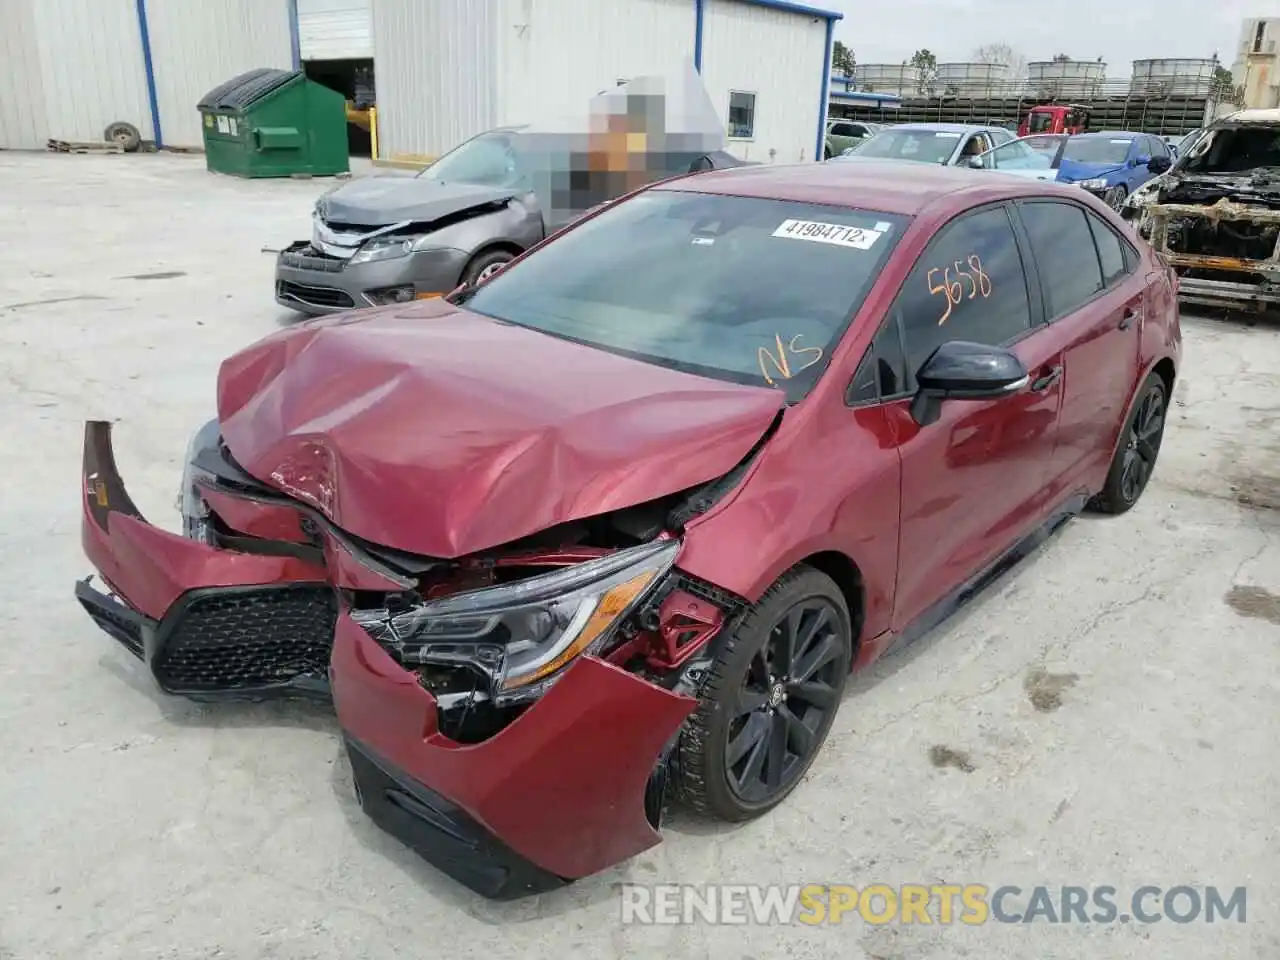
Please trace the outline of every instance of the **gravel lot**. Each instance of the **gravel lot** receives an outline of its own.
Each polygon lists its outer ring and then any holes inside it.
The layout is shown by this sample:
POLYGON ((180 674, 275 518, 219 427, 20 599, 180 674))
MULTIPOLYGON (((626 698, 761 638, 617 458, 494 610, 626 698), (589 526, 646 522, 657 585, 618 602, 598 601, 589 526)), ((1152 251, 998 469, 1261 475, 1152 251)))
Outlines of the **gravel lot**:
POLYGON ((387 958, 443 952, 492 958, 638 956, 753 958, 838 956, 850 960, 1280 957, 1280 328, 1185 317, 1186 360, 1158 473, 1140 506, 1122 519, 1079 519, 959 618, 857 682, 808 781, 773 816, 732 831, 675 816, 662 845, 614 871, 541 898, 501 906, 472 897, 367 823, 357 807, 331 715, 300 706, 203 707, 157 695, 137 665, 84 617, 71 596, 72 582, 89 571, 78 544, 79 459, 83 418, 115 418, 120 466, 143 513, 176 529, 174 498, 188 434, 211 414, 216 366, 225 355, 292 319, 271 300, 272 256, 260 251, 306 235, 308 210, 325 181, 243 182, 206 174, 201 157, 0 155, 0 583, 0 752, 0 958, 387 958), (1142 886, 1248 886, 1248 923, 932 926, 621 926, 617 882, 955 883, 1142 886))

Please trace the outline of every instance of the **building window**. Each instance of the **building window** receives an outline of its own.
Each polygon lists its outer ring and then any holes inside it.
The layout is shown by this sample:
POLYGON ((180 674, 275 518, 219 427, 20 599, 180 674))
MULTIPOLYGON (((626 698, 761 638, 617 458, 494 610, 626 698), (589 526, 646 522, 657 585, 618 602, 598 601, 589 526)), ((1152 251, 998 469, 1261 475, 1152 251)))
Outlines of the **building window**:
POLYGON ((732 139, 752 139, 754 135, 754 117, 756 94, 752 92, 731 91, 729 97, 728 122, 728 136, 732 139))

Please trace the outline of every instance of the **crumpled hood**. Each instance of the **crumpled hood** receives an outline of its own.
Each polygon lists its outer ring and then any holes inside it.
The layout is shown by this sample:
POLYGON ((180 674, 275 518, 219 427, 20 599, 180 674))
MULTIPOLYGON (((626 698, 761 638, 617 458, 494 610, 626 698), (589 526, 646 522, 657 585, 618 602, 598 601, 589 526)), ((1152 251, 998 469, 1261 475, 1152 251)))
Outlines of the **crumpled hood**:
POLYGON ((775 389, 723 383, 637 361, 485 318, 439 300, 324 318, 274 334, 223 362, 218 381, 218 412, 225 443, 241 467, 266 484, 316 508, 341 528, 373 543, 425 556, 453 558, 501 545, 558 524, 630 506, 710 481, 731 470, 763 435, 784 401, 775 389))
POLYGON ((519 190, 445 182, 418 177, 375 177, 354 180, 321 197, 317 204, 317 211, 322 220, 337 224, 353 224, 372 227, 389 225, 406 221, 429 222, 461 212, 473 207, 509 199, 517 195, 519 190))
POLYGON ((1124 169, 1124 164, 1088 163, 1070 160, 1064 157, 1060 163, 1058 178, 1060 182, 1075 182, 1087 179, 1104 179, 1124 169))

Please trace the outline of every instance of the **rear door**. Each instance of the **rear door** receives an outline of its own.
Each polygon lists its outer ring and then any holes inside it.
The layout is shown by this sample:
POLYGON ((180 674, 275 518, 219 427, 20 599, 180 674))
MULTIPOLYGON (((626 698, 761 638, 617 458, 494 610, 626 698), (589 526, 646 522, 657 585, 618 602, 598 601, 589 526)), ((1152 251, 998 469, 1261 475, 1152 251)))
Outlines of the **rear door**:
POLYGON ((1096 490, 1110 461, 1113 442, 1122 421, 1138 372, 1139 340, 1148 283, 1139 268, 1141 258, 1135 247, 1107 222, 1084 206, 1063 200, 1019 201, 1016 207, 1038 269, 1044 314, 1064 350, 1063 396, 1054 464, 1055 488, 1096 490))
POLYGON ((915 389, 915 372, 945 340, 966 340, 992 345, 1008 345, 1021 357, 1034 382, 1021 393, 993 401, 956 401, 943 404, 940 420, 921 428, 910 418, 908 398, 884 405, 902 463, 900 550, 892 625, 899 630, 967 580, 1040 521, 1049 507, 1043 490, 1052 464, 1061 391, 1062 358, 1053 334, 1042 323, 1037 286, 1005 205, 994 205, 964 213, 943 228, 912 269, 889 314, 888 322, 897 325, 902 341, 901 393, 907 398, 915 389))

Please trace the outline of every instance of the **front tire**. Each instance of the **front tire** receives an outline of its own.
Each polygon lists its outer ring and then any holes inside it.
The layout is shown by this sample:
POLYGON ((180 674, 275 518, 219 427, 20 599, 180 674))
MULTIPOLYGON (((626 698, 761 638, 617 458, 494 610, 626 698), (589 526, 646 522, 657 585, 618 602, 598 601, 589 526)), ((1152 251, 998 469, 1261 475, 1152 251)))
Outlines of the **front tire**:
POLYGON ((1114 210, 1118 212, 1123 208, 1128 196, 1127 188, 1123 185, 1118 185, 1107 190, 1104 196, 1104 201, 1114 210))
POLYGON ((853 647, 852 622, 843 594, 831 579, 816 569, 801 565, 779 579, 731 630, 710 671, 698 705, 680 737, 677 768, 681 795, 695 811, 734 823, 756 818, 781 803, 798 784, 825 741, 838 708, 850 667, 853 647))
POLYGON ((486 252, 474 257, 464 270, 460 282, 472 287, 490 277, 515 258, 515 254, 508 250, 498 249, 486 252))
POLYGON ((1156 464, 1166 422, 1167 398, 1164 380, 1153 372, 1144 381, 1122 433, 1102 491, 1090 501, 1089 507, 1098 512, 1115 515, 1126 512, 1136 504, 1146 487, 1156 464))

